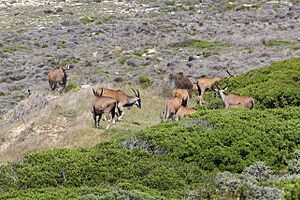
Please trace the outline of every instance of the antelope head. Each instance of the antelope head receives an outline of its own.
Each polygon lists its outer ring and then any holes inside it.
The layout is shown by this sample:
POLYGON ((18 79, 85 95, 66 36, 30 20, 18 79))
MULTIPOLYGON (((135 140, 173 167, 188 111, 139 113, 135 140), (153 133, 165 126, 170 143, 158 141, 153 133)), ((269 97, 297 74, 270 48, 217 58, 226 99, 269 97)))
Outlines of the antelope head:
POLYGON ((220 89, 219 85, 218 84, 214 84, 213 87, 212 87, 215 92, 219 94, 223 93, 224 95, 226 93, 228 88, 226 84, 226 87, 224 89, 220 89))
POLYGON ((141 109, 141 103, 140 94, 138 90, 135 90, 131 88, 134 93, 134 99, 135 97, 134 105, 135 105, 139 108, 141 109))
POLYGON ((67 66, 62 67, 62 70, 65 71, 70 69, 70 65, 68 64, 65 65, 67 66))

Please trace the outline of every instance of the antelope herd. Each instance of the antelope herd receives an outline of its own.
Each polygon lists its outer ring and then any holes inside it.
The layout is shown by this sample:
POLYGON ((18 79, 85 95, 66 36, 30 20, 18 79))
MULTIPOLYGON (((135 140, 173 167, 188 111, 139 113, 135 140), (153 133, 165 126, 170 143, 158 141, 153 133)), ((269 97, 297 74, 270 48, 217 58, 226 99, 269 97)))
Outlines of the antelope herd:
MULTIPOLYGON (((164 109, 160 116, 162 122, 171 121, 177 121, 197 111, 197 110, 188 107, 193 89, 198 91, 197 101, 198 105, 206 102, 203 100, 206 90, 213 89, 219 96, 222 100, 225 108, 235 108, 252 109, 254 106, 254 99, 249 96, 242 96, 234 94, 226 94, 227 87, 224 89, 220 89, 218 82, 223 78, 218 76, 212 77, 203 77, 198 79, 194 85, 188 79, 181 76, 171 74, 170 79, 178 78, 180 81, 174 84, 175 89, 173 90, 172 95, 165 103, 164 109)), ((101 128, 100 123, 103 114, 107 124, 106 129, 110 128, 110 122, 114 123, 121 120, 124 115, 124 111, 126 107, 129 108, 135 105, 141 110, 141 99, 139 90, 132 89, 134 95, 129 95, 121 90, 116 90, 100 87, 102 88, 92 89, 94 95, 92 103, 92 107, 91 111, 93 115, 95 128, 101 128)), ((49 72, 48 77, 50 88, 53 91, 60 86, 62 86, 61 92, 65 88, 67 81, 67 75, 66 70, 70 69, 68 64, 65 66, 53 71, 49 72)), ((228 70, 225 70, 231 78, 232 76, 228 70)))

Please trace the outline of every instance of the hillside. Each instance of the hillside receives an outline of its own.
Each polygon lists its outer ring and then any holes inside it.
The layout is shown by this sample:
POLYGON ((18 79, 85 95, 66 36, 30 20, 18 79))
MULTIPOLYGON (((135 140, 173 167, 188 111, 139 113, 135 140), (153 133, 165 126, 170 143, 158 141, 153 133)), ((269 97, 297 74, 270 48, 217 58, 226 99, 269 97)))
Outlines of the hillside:
MULTIPOLYGON (((4 199, 14 198, 19 199, 48 199, 52 198, 63 199, 208 199, 248 198, 262 199, 294 199, 299 197, 300 173, 299 169, 300 163, 299 157, 300 139, 300 95, 294 95, 295 99, 283 107, 279 103, 282 98, 276 98, 274 102, 275 108, 263 108, 259 106, 252 110, 228 109, 209 109, 205 106, 198 106, 199 111, 190 118, 180 122, 173 122, 163 123, 138 131, 131 131, 107 142, 103 142, 91 148, 65 149, 55 149, 27 155, 21 161, 9 163, 1 167, 0 197, 4 199)), ((251 71, 245 74, 228 80, 229 85, 237 82, 245 76, 250 75, 259 77, 255 83, 249 83, 248 87, 252 87, 264 79, 263 72, 268 72, 272 74, 269 80, 277 84, 286 84, 286 97, 292 97, 295 93, 299 94, 300 82, 289 76, 290 72, 297 77, 300 72, 300 58, 282 62, 274 63, 272 66, 251 71), (288 77, 283 79, 278 77, 288 77)), ((271 91, 267 97, 272 100, 277 94, 271 91)), ((257 85, 257 90, 263 90, 268 84, 257 85)), ((243 89, 244 85, 235 85, 235 90, 243 89)), ((257 104, 262 105, 263 101, 257 98, 257 104)), ((255 91, 249 90, 249 95, 253 95, 255 91)))
POLYGON ((300 17, 300 4, 299 0, 277 1, 238 0, 234 1, 189 0, 137 0, 133 1, 121 0, 0 0, 0 199, 191 199, 300 199, 300 17), (204 105, 196 105, 197 92, 193 92, 191 104, 198 112, 180 122, 161 123, 160 117, 166 100, 171 94, 172 86, 168 78, 171 73, 184 75, 194 83, 201 76, 221 76, 222 80, 217 83, 222 88, 228 87, 230 93, 252 96, 256 102, 253 110, 224 109, 221 99, 211 90, 207 91, 204 105), (142 108, 126 109, 124 119, 107 130, 94 128, 91 111, 92 89, 99 87, 121 89, 132 95, 131 87, 141 92, 142 108), (50 71, 66 64, 70 64, 66 93, 50 92, 47 75, 50 71), (229 78, 226 68, 235 76, 229 78), (32 95, 26 95, 29 88, 32 95))

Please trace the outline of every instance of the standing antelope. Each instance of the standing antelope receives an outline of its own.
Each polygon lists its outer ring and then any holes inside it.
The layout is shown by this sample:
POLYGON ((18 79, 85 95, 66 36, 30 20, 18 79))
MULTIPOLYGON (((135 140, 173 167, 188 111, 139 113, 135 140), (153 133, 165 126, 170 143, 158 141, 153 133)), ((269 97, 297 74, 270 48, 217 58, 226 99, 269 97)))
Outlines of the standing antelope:
MULTIPOLYGON (((197 98, 197 102, 201 104, 202 104, 204 95, 206 90, 212 86, 213 84, 222 79, 222 78, 218 76, 213 76, 215 77, 203 77, 198 79, 196 83, 197 88, 198 90, 199 96, 197 98)), ((233 77, 233 76, 229 71, 228 69, 225 69, 226 73, 231 77, 233 77)), ((194 84, 193 87, 194 89, 194 84)))
POLYGON ((162 122, 167 121, 174 120, 175 115, 180 107, 181 107, 182 103, 182 100, 177 97, 169 99, 166 102, 165 107, 163 113, 163 115, 161 115, 161 120, 162 122))
POLYGON ((225 91, 228 89, 227 87, 223 90, 222 90, 216 85, 214 86, 213 87, 214 91, 219 94, 224 104, 225 108, 240 108, 251 109, 253 108, 255 104, 254 102, 254 98, 253 98, 249 96, 242 96, 234 94, 231 94, 225 95, 225 91))
POLYGON ((183 106, 181 106, 178 110, 175 115, 175 120, 178 121, 187 116, 191 114, 196 112, 198 110, 196 110, 192 108, 187 108, 183 106))
POLYGON ((114 99, 110 97, 103 96, 96 94, 96 93, 93 88, 94 97, 92 105, 92 111, 94 122, 96 128, 100 128, 100 121, 102 117, 103 114, 105 114, 105 120, 107 124, 106 130, 107 129, 110 127, 110 119, 109 115, 111 112, 112 121, 114 124, 115 120, 115 110, 117 105, 117 101, 114 99), (97 121, 97 117, 98 115, 98 119, 97 121))
POLYGON ((126 93, 121 90, 115 90, 103 88, 98 88, 94 93, 101 94, 101 96, 106 96, 114 98, 117 102, 118 114, 119 114, 118 121, 119 119, 120 121, 124 114, 124 108, 127 107, 129 108, 135 105, 139 108, 141 108, 141 103, 140 94, 138 90, 131 89, 134 93, 134 96, 127 95, 126 93))
POLYGON ((183 106, 187 107, 189 102, 190 98, 189 92, 185 89, 183 89, 177 88, 173 90, 172 95, 173 98, 177 97, 178 98, 182 100, 182 106, 183 106))
POLYGON ((206 77, 200 78, 198 79, 196 85, 197 83, 197 87, 199 95, 197 98, 197 102, 201 104, 202 104, 204 95, 206 90, 211 87, 214 83, 222 79, 221 78, 221 77, 216 76, 214 77, 210 77, 212 78, 206 77))
POLYGON ((52 91, 56 89, 59 85, 62 86, 62 91, 65 87, 67 82, 67 77, 66 70, 70 69, 69 68, 69 65, 64 66, 66 67, 62 67, 60 68, 55 70, 48 73, 48 79, 50 87, 52 91))

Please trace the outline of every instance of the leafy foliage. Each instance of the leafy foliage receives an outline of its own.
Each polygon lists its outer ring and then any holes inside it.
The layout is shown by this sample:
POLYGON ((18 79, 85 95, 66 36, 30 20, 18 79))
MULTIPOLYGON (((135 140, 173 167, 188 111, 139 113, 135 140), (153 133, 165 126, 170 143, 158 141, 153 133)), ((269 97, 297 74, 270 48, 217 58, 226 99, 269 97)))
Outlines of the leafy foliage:
POLYGON ((249 71, 249 72, 234 78, 227 78, 220 82, 224 85, 226 83, 230 92, 236 93, 240 95, 248 95, 253 97, 256 101, 255 108, 281 108, 291 106, 300 106, 300 58, 296 58, 288 60, 274 63, 269 67, 266 67, 249 71))
POLYGON ((69 82, 68 81, 68 85, 67 83, 65 90, 66 88, 66 91, 75 90, 79 90, 81 86, 79 86, 81 85, 76 82, 71 82, 73 81, 69 82))

